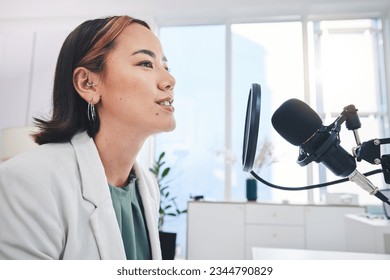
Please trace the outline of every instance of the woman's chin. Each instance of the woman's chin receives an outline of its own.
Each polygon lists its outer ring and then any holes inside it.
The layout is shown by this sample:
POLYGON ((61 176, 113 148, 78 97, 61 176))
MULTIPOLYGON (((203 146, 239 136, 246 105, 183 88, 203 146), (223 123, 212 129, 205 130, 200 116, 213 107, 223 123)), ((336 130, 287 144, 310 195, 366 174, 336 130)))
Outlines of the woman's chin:
POLYGON ((165 132, 170 132, 174 130, 175 130, 176 126, 176 122, 173 122, 167 129, 165 132))
POLYGON ((176 126, 176 124, 175 120, 170 121, 172 122, 166 124, 161 130, 161 132, 170 132, 174 130, 175 130, 176 126))

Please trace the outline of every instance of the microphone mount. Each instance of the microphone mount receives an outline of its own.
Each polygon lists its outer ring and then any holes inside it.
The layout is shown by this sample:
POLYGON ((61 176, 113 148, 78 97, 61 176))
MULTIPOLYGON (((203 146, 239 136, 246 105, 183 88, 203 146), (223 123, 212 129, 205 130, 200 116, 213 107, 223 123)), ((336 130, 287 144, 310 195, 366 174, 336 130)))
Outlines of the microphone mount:
POLYGON ((381 156, 381 145, 390 144, 390 138, 384 138, 380 139, 376 138, 362 143, 353 149, 353 152, 355 156, 357 161, 359 162, 363 160, 374 165, 381 165, 384 179, 387 184, 390 184, 390 155, 386 154, 381 156))
POLYGON ((347 177, 356 169, 356 162, 354 157, 343 149, 340 145, 340 138, 339 134, 341 129, 341 125, 347 120, 346 108, 336 120, 330 126, 322 126, 313 134, 311 138, 304 143, 299 148, 299 154, 297 162, 300 166, 304 166, 313 161, 318 163, 322 163, 336 175, 338 176, 347 177))
POLYGON ((313 161, 320 162, 319 158, 335 143, 337 145, 340 143, 339 134, 340 129, 335 123, 329 126, 324 126, 319 129, 309 140, 302 144, 299 148, 299 154, 297 162, 300 166, 305 166, 313 161), (313 143, 318 143, 314 147, 313 143))
POLYGON ((387 184, 390 184, 390 155, 386 154, 381 156, 381 145, 390 144, 390 138, 384 138, 380 139, 376 138, 362 143, 357 129, 361 128, 361 125, 357 111, 358 111, 353 104, 348 106, 346 106, 341 114, 342 118, 346 120, 346 128, 353 131, 355 139, 357 146, 352 149, 353 154, 357 161, 360 162, 363 160, 371 164, 376 165, 381 165, 384 179, 387 184))
POLYGON ((360 143, 360 139, 358 134, 357 129, 361 127, 361 123, 357 114, 357 110, 354 105, 350 105, 345 107, 340 115, 331 125, 322 127, 307 141, 300 146, 299 156, 297 161, 300 166, 304 166, 308 164, 313 161, 320 162, 319 159, 332 145, 340 145, 340 139, 339 134, 341 130, 341 125, 346 121, 346 126, 349 130, 353 130, 354 132, 357 143, 360 143), (313 149, 312 142, 316 143, 320 143, 320 145, 317 145, 315 150, 313 149))

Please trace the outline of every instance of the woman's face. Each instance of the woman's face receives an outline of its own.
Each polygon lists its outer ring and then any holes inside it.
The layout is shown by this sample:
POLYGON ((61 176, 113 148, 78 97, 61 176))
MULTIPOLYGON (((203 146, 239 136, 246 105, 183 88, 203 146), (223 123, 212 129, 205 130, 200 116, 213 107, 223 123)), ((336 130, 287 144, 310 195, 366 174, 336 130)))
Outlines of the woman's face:
POLYGON ((167 61, 164 55, 160 42, 153 32, 140 24, 134 23, 126 27, 117 38, 115 46, 107 55, 103 75, 97 84, 101 98, 97 106, 101 124, 100 128, 123 133, 131 131, 147 136, 155 133, 173 130, 176 125, 174 117, 174 108, 171 104, 173 100, 173 89, 175 85, 175 79, 168 71, 167 61))

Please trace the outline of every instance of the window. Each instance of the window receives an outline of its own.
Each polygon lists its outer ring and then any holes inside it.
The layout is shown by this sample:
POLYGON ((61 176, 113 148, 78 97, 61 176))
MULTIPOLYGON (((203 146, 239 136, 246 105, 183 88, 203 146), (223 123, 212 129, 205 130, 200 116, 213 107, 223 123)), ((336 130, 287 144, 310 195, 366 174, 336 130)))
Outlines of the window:
MULTIPOLYGON (((384 129, 388 128, 381 21, 377 19, 361 19, 363 20, 301 21, 167 27, 160 28, 160 38, 176 80, 175 99, 177 126, 175 132, 158 135, 155 140, 156 155, 165 150, 167 154, 167 162, 172 168, 172 190, 178 198, 181 207, 185 207, 191 195, 202 195, 208 200, 245 200, 245 181, 248 175, 242 171, 241 160, 243 132, 247 100, 251 83, 259 83, 262 87, 262 107, 259 137, 259 147, 268 141, 272 143, 273 163, 257 171, 264 179, 278 185, 295 187, 338 179, 320 164, 313 163, 306 167, 300 167, 296 162, 299 149, 283 140, 271 126, 271 115, 285 101, 291 98, 298 98, 309 104, 322 117, 324 125, 329 125, 341 112, 344 106, 353 104, 358 108, 362 126, 360 133, 362 141, 389 136, 384 129)), ((288 201, 292 203, 324 202, 326 192, 356 192, 361 204, 380 204, 378 200, 351 183, 310 191, 289 192, 272 189, 258 182, 258 201, 277 202, 288 201)), ((349 152, 355 145, 353 134, 342 125, 341 144, 349 152)), ((185 223, 182 216, 180 221, 172 222, 172 228, 180 224, 179 244, 185 244, 185 223)), ((375 169, 371 164, 359 163, 357 168, 363 172, 375 169)), ((381 188, 384 184, 383 177, 379 175, 369 178, 381 188)))
MULTIPOLYGON (((313 98, 317 100, 316 111, 320 113, 325 124, 330 124, 341 112, 344 106, 352 104, 357 108, 362 126, 359 130, 360 137, 362 142, 377 138, 389 137, 385 130, 388 126, 384 74, 383 45, 381 21, 376 19, 365 19, 361 20, 346 20, 314 22, 310 23, 314 39, 314 62, 312 84, 316 84, 316 90, 312 92, 313 98)), ((359 202, 365 204, 378 204, 377 198, 371 196, 365 191, 348 183, 327 188, 327 192, 346 192, 359 194, 359 202)), ((341 145, 348 151, 357 144, 352 132, 347 130, 343 124, 341 135, 341 145)), ((321 181, 329 181, 337 178, 322 166, 318 166, 318 174, 321 181)), ((361 161, 358 165, 358 171, 369 171, 377 168, 372 165, 361 161)), ((384 178, 378 175, 369 179, 380 188, 384 188, 384 178)), ((325 189, 320 192, 324 193, 325 189)))
MULTIPOLYGON (((234 164, 233 199, 245 200, 245 181, 249 174, 242 172, 241 161, 238 160, 241 156, 246 107, 249 90, 252 83, 259 83, 262 88, 261 114, 258 147, 258 153, 265 142, 271 143, 272 152, 275 162, 271 165, 265 166, 260 170, 254 169, 262 178, 275 184, 294 187, 306 184, 306 169, 302 168, 296 164, 297 150, 280 137, 275 137, 276 133, 271 124, 271 117, 273 113, 286 99, 293 98, 304 99, 303 53, 302 46, 302 22, 280 22, 278 23, 237 24, 231 25, 232 37, 232 132, 233 141, 232 150, 236 160, 234 164), (290 183, 293 176, 294 184, 290 183)), ((274 201, 279 202, 286 200, 293 202, 307 202, 307 191, 295 192, 290 192, 275 190, 258 182, 258 201, 274 201)))
POLYGON ((217 156, 219 151, 224 148, 225 90, 225 39, 225 26, 202 26, 198 27, 181 27, 163 28, 160 34, 173 76, 178 80, 175 89, 175 116, 178 124, 175 132, 158 135, 156 139, 156 151, 166 151, 168 161, 175 165, 171 172, 175 172, 175 178, 171 185, 178 185, 178 191, 195 195, 204 194, 210 199, 223 199, 224 180, 223 171, 223 159, 217 156))
MULTIPOLYGON (((175 117, 178 124, 174 132, 157 135, 155 143, 156 155, 165 150, 167 164, 172 167, 170 175, 171 179, 170 186, 177 199, 180 208, 186 208, 190 195, 204 195, 207 200, 224 200, 224 161, 223 156, 219 156, 225 145, 225 35, 225 26, 195 26, 193 27, 173 27, 161 28, 159 35, 173 75, 176 79, 175 94, 175 117)), ((180 230, 177 237, 179 243, 184 250, 186 228, 185 215, 180 215, 179 220, 167 221, 165 230, 169 231, 171 225, 176 231, 179 224, 180 230)))

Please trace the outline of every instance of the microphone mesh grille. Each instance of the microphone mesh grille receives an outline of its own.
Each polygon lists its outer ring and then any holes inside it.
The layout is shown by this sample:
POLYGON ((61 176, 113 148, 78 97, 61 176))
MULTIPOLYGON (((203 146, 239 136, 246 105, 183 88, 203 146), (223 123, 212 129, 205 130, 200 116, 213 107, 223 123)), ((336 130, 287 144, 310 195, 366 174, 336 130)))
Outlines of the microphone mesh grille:
POLYGON ((290 99, 283 103, 275 112, 272 117, 271 121, 273 126, 278 133, 286 140, 295 146, 299 146, 311 137, 322 125, 322 121, 318 114, 313 110, 305 103, 297 99, 290 99))

